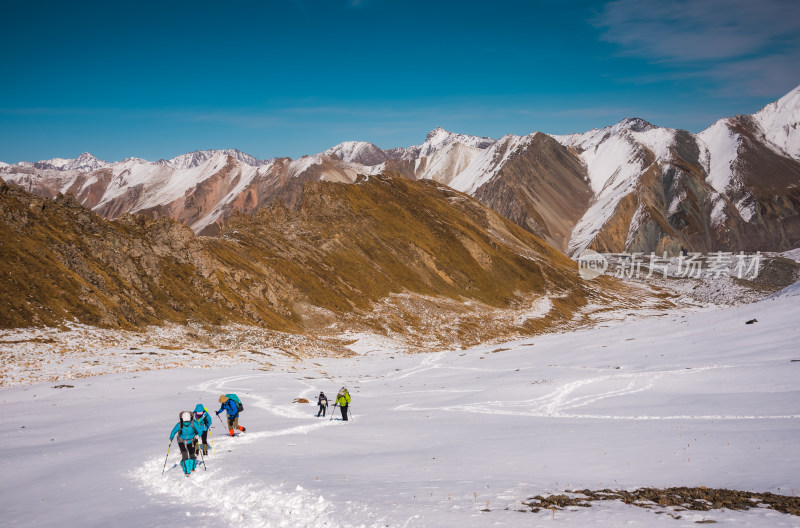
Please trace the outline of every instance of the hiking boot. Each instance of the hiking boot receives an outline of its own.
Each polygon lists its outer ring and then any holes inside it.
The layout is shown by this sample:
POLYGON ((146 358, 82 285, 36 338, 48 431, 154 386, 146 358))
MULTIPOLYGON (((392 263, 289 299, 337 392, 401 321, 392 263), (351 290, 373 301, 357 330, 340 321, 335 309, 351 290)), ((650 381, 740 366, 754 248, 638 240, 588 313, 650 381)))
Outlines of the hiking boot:
POLYGON ((243 426, 239 426, 239 430, 243 433, 247 431, 246 430, 243 426))
POLYGON ((231 429, 229 430, 229 434, 231 437, 235 436, 235 433, 233 429, 231 429))
POLYGON ((203 455, 208 455, 208 444, 203 444, 202 447, 202 451, 203 455))

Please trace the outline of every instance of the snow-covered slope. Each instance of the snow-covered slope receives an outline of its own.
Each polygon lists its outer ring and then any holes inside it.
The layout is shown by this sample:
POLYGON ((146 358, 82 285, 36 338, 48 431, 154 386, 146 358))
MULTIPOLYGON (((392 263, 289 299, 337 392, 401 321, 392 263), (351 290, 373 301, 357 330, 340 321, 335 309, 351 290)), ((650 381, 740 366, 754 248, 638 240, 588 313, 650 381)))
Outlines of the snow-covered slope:
MULTIPOLYGON (((622 200, 632 195, 643 184, 643 178, 654 172, 660 175, 674 169, 680 161, 697 164, 698 158, 688 160, 680 159, 676 153, 683 138, 678 130, 657 127, 641 119, 634 118, 624 120, 613 126, 580 134, 553 137, 576 152, 586 167, 590 185, 595 195, 595 199, 573 230, 567 251, 571 255, 578 255, 594 243, 602 232, 607 229, 612 218, 619 215, 622 200)), ((631 205, 635 210, 631 217, 624 220, 628 225, 625 238, 615 242, 624 244, 619 250, 628 249, 635 239, 644 209, 641 203, 631 205)), ((667 214, 671 211, 676 212, 680 203, 680 196, 675 200, 669 200, 667 214)), ((691 146, 697 149, 696 140, 690 140, 691 146)))
POLYGON ((477 149, 484 149, 494 143, 493 139, 486 137, 480 137, 450 132, 438 127, 427 134, 426 139, 421 145, 402 149, 397 149, 391 152, 401 159, 411 160, 419 159, 433 154, 459 143, 465 146, 477 149))
MULTIPOLYGON (((56 353, 51 363, 90 375, 96 359, 104 357, 142 369, 150 365, 147 359, 171 354, 195 367, 82 378, 54 377, 51 382, 0 389, 0 460, 4 474, 0 504, 5 525, 48 527, 97 525, 125 527, 154 526, 256 527, 457 526, 677 527, 712 521, 724 526, 759 527, 798 526, 798 517, 762 507, 697 511, 652 503, 647 509, 615 501, 533 513, 522 504, 534 496, 584 489, 690 486, 763 491, 792 496, 800 488, 798 356, 798 298, 785 295, 756 304, 723 310, 657 313, 655 317, 604 323, 607 327, 434 354, 404 354, 390 341, 363 334, 343 334, 355 357, 298 359, 249 339, 241 361, 226 355, 229 368, 219 369, 215 348, 168 350, 144 344, 103 344, 103 354, 67 363, 56 353), (246 407, 239 420, 248 432, 230 439, 215 415, 210 453, 188 479, 181 474, 179 450, 168 438, 179 412, 202 402, 213 413, 219 394, 238 393, 246 407), (331 399, 342 385, 350 389, 353 419, 344 424, 332 406, 326 418, 316 418, 317 405, 292 403, 298 397, 314 402, 321 390, 331 399)), ((34 330, 0 334, 5 347, 40 346, 60 334, 34 330)), ((89 341, 81 347, 99 349, 89 341)))
POLYGON ((455 189, 468 194, 474 194, 481 186, 490 181, 497 175, 507 161, 530 142, 534 134, 522 137, 511 135, 504 136, 486 148, 462 171, 449 184, 455 189))
POLYGON ((720 196, 724 196, 733 206, 716 215, 715 222, 728 224, 742 222, 772 230, 789 228, 789 233, 797 229, 790 219, 789 225, 782 219, 796 215, 798 197, 796 191, 800 181, 800 86, 775 103, 771 103, 752 116, 739 116, 721 119, 696 136, 707 149, 707 181, 720 196), (775 208, 776 197, 785 198, 789 205, 775 208), (786 224, 779 227, 772 225, 776 219, 786 224))
POLYGON ((711 126, 698 134, 698 138, 706 145, 709 153, 707 171, 708 175, 706 180, 718 193, 724 193, 729 186, 733 175, 733 163, 737 158, 741 137, 729 127, 726 120, 719 120, 711 126))
POLYGON ((797 160, 800 159, 800 86, 799 86, 777 101, 769 104, 753 115, 763 131, 764 137, 770 144, 774 145, 791 157, 797 160))

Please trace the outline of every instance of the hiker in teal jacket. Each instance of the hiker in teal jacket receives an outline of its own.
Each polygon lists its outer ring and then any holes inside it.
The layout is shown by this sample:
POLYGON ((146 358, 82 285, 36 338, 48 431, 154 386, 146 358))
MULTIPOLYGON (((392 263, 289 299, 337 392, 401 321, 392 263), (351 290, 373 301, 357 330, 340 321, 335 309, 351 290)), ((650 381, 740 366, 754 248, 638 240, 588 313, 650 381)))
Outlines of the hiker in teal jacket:
POLYGON ((170 434, 170 443, 178 434, 178 445, 180 449, 182 457, 181 465, 184 471, 187 475, 195 469, 196 459, 196 438, 203 433, 198 430, 192 417, 192 412, 184 411, 179 414, 179 421, 172 430, 170 434))
POLYGON ((202 445, 202 449, 203 455, 208 455, 208 441, 207 439, 212 422, 209 414, 202 404, 197 404, 197 405, 194 411, 194 425, 197 430, 201 431, 202 445))

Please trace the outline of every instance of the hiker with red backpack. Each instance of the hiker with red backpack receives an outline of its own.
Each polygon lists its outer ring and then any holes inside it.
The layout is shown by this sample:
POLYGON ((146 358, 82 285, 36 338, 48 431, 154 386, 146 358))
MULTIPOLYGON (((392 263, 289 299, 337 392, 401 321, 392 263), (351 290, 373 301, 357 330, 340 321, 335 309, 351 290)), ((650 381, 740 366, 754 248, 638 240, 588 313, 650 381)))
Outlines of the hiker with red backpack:
POLYGON ((243 406, 236 394, 228 394, 219 396, 219 401, 221 405, 220 409, 216 413, 217 417, 224 410, 227 414, 227 422, 229 434, 231 436, 235 436, 235 431, 238 430, 243 433, 247 430, 238 424, 239 413, 243 410, 243 406))

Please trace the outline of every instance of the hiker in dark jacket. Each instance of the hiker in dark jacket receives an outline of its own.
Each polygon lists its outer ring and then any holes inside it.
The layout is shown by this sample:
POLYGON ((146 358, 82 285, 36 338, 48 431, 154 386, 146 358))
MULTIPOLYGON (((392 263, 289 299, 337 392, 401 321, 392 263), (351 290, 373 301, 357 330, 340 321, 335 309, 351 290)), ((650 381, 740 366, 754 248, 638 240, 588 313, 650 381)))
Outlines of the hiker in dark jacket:
POLYGON ((323 392, 320 392, 318 399, 319 410, 317 416, 319 418, 321 414, 324 417, 326 414, 326 410, 328 405, 328 401, 326 397, 323 392))
POLYGON ((179 414, 179 421, 172 430, 170 434, 170 439, 171 443, 177 433, 178 437, 178 445, 180 449, 182 457, 181 465, 184 471, 187 475, 195 469, 196 459, 196 448, 197 436, 201 436, 202 432, 198 430, 193 420, 191 412, 184 411, 179 414))
POLYGON ((230 436, 235 436, 235 431, 238 430, 242 432, 246 432, 246 429, 238 424, 239 411, 237 403, 233 398, 229 398, 228 395, 222 395, 218 398, 221 405, 220 410, 216 411, 217 416, 224 410, 227 414, 227 423, 230 436))

